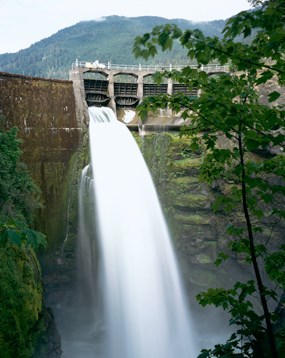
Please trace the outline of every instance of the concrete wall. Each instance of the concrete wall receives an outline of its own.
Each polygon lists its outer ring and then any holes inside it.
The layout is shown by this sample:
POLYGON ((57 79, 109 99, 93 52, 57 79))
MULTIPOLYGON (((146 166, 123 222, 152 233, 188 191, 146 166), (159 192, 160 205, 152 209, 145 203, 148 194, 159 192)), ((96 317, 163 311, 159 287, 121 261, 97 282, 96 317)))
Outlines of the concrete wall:
POLYGON ((59 235, 64 235, 66 216, 64 208, 66 197, 66 185, 68 172, 73 154, 79 146, 81 127, 77 119, 72 81, 66 81, 52 80, 0 73, 0 106, 1 124, 8 128, 15 126, 19 128, 19 136, 22 140, 23 160, 27 165, 32 177, 41 189, 44 207, 39 214, 36 226, 47 235, 50 246, 56 241, 59 235))

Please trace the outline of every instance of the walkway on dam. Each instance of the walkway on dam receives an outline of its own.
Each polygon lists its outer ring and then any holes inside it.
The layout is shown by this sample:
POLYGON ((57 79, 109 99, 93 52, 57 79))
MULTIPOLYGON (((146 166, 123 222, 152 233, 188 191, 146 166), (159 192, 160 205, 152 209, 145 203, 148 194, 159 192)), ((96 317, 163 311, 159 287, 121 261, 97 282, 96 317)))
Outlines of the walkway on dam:
POLYGON ((121 71, 129 73, 144 72, 153 73, 157 71, 170 70, 168 71, 175 70, 180 70, 187 66, 194 69, 199 69, 207 73, 220 73, 225 72, 225 73, 229 72, 229 65, 210 64, 206 65, 202 65, 200 66, 192 64, 192 65, 187 64, 183 65, 174 65, 170 64, 166 65, 147 65, 137 64, 133 65, 125 64, 113 64, 110 62, 106 63, 101 63, 97 60, 93 62, 81 61, 76 60, 72 65, 72 69, 79 68, 90 70, 92 71, 96 70, 100 70, 111 71, 109 70, 117 71, 121 71))

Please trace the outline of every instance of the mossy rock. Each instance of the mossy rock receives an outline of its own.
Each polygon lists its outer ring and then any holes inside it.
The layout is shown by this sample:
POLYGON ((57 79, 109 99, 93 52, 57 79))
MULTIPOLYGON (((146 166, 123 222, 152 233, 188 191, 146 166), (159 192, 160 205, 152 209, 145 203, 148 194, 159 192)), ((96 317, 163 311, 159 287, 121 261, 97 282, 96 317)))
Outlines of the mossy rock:
POLYGON ((176 175, 176 176, 191 175, 198 175, 201 164, 202 159, 199 157, 195 158, 187 158, 179 160, 174 161, 173 166, 174 171, 176 175))
POLYGON ((205 195, 188 193, 184 193, 177 196, 175 197, 173 205, 176 207, 183 207, 185 211, 202 210, 208 210, 210 207, 210 199, 209 197, 205 195))
POLYGON ((182 240, 189 240, 194 241, 196 245, 200 247, 202 242, 208 241, 212 241, 216 242, 217 241, 216 232, 211 225, 196 225, 190 224, 192 225, 182 224, 184 225, 180 225, 180 236, 182 240))
POLYGON ((211 265, 205 264, 204 263, 203 267, 200 265, 191 265, 188 269, 187 271, 191 272, 187 276, 190 282, 200 287, 200 289, 205 288, 214 287, 217 285, 218 279, 218 274, 216 270, 214 270, 210 269, 211 265))
POLYGON ((23 358, 32 356, 37 332, 36 328, 43 305, 43 296, 41 278, 38 261, 32 249, 10 245, 0 247, 0 328, 1 354, 1 358, 19 357, 23 358))
POLYGON ((211 256, 204 253, 199 253, 201 254, 196 254, 195 257, 195 263, 202 264, 209 264, 214 262, 214 260, 211 256))
POLYGON ((198 177, 196 176, 181 176, 173 179, 173 183, 176 188, 178 192, 186 192, 190 191, 192 192, 196 192, 200 191, 203 186, 200 182, 198 177))
POLYGON ((179 212, 178 211, 175 215, 175 219, 181 224, 192 225, 210 225, 211 223, 211 219, 210 217, 197 214, 191 214, 179 212))

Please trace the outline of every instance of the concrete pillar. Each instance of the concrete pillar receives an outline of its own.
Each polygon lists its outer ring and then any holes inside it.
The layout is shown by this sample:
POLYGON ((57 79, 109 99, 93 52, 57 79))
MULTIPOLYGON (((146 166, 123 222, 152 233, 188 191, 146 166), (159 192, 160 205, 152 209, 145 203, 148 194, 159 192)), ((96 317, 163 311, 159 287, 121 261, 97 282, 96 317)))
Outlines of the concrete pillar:
POLYGON ((168 78, 167 85, 167 93, 168 95, 172 95, 173 93, 173 80, 170 78, 168 78))
MULTIPOLYGON (((167 85, 167 94, 171 96, 173 93, 173 80, 170 78, 168 78, 167 85)), ((172 108, 171 110, 168 106, 167 108, 167 116, 172 116, 172 108)))
POLYGON ((110 72, 108 78, 108 93, 110 98, 109 107, 112 108, 115 113, 116 113, 116 105, 114 91, 114 80, 113 73, 110 72))
POLYGON ((137 81, 138 86, 137 89, 137 97, 138 97, 140 102, 142 101, 143 97, 143 78, 144 78, 142 74, 139 74, 137 81))
POLYGON ((82 124, 88 125, 89 121, 88 107, 86 102, 83 75, 83 71, 78 67, 75 68, 69 72, 69 77, 72 82, 73 82, 73 86, 76 108, 76 113, 77 121, 80 126, 84 125, 82 124))

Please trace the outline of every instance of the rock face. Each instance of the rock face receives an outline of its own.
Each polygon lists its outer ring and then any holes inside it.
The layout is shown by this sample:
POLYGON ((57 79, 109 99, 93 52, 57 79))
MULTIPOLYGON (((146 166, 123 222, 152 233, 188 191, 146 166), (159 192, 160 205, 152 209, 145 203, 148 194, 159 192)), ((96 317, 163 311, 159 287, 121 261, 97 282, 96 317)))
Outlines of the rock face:
MULTIPOLYGON (((228 252, 228 243, 230 238, 226 228, 231 221, 242 221, 242 212, 236 212, 234 218, 220 212, 213 212, 212 207, 218 191, 226 190, 226 186, 218 187, 212 187, 199 181, 200 165, 203 159, 203 153, 196 153, 191 151, 188 137, 181 137, 177 134, 163 133, 149 134, 142 137, 135 135, 150 170, 157 189, 160 200, 171 231, 185 285, 197 330, 201 335, 209 338, 209 342, 202 342, 201 347, 209 346, 212 338, 213 343, 217 343, 217 336, 227 337, 229 333, 227 324, 228 318, 223 311, 209 307, 203 309, 196 301, 195 296, 200 292, 212 287, 219 287, 230 288, 237 281, 243 281, 254 278, 251 266, 245 263, 242 257, 231 252, 229 259, 217 268, 215 262, 220 252, 228 252)), ((276 246, 284 234, 284 226, 279 228, 275 227, 272 239, 276 246)))
POLYGON ((45 330, 40 332, 37 341, 35 352, 32 358, 57 358, 62 355, 61 344, 61 339, 54 320, 53 311, 49 308, 44 308, 41 318, 42 324, 45 328, 45 330))
POLYGON ((216 284, 217 277, 214 268, 214 262, 217 257, 217 253, 221 244, 221 237, 217 223, 217 217, 212 213, 211 205, 214 199, 214 193, 209 186, 204 184, 199 181, 199 169, 202 158, 201 154, 191 152, 187 138, 180 138, 179 135, 174 135, 167 133, 160 133, 156 134, 151 134, 138 139, 143 154, 150 170, 158 192, 159 197, 169 224, 176 247, 182 263, 182 268, 185 272, 188 279, 192 285, 196 285, 201 289, 216 284))
MULTIPOLYGON (((214 263, 219 252, 227 250, 227 243, 229 236, 226 230, 229 223, 233 221, 240 222, 243 218, 242 212, 237 210, 233 217, 220 211, 215 213, 212 208, 218 192, 226 191, 229 184, 217 183, 216 187, 212 187, 200 181, 199 177, 200 167, 203 157, 203 153, 191 152, 189 138, 166 132, 149 134, 143 137, 135 135, 153 177, 164 211, 169 223, 177 250, 186 268, 185 272, 189 280, 201 289, 219 284, 219 280, 225 280, 227 285, 245 275, 246 271, 251 274, 249 266, 245 265, 241 257, 236 256, 229 260, 234 266, 229 273, 229 268, 217 269, 214 263), (196 268, 199 273, 196 277, 196 268)), ((276 246, 280 241, 284 228, 281 223, 274 228, 273 234, 276 246)), ((272 223, 264 221, 262 225, 269 228, 272 223)))

